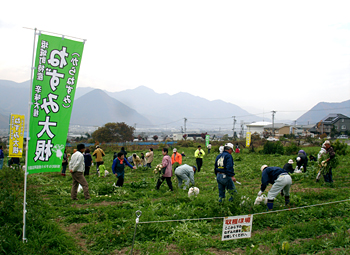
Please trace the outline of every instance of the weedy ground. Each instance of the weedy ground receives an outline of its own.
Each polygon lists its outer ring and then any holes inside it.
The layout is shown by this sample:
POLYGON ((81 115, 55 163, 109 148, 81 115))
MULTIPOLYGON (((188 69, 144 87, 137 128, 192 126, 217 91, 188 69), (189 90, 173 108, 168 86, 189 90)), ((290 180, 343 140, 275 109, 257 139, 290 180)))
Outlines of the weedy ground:
MULTIPOLYGON (((91 168, 91 175, 87 177, 91 198, 87 202, 81 193, 78 201, 71 201, 70 194, 72 179, 69 173, 64 178, 58 173, 49 173, 33 174, 28 176, 27 206, 27 243, 22 243, 23 209, 23 171, 10 169, 6 167, 0 172, 0 254, 130 254, 135 227, 135 211, 143 211, 139 222, 181 219, 195 219, 252 214, 266 211, 265 205, 254 206, 254 201, 259 190, 261 177, 260 166, 264 164, 282 167, 292 157, 283 155, 266 155, 244 151, 234 155, 236 179, 243 184, 236 186, 238 191, 233 202, 226 201, 222 204, 218 203, 218 191, 213 169, 216 153, 212 149, 212 153, 205 156, 202 171, 195 174, 195 182, 200 191, 199 196, 189 198, 187 192, 177 187, 176 177, 173 177, 174 192, 170 192, 165 181, 159 190, 155 190, 156 179, 152 169, 140 168, 133 170, 126 168, 124 188, 111 187, 117 178, 111 174, 104 178, 95 176, 96 167, 91 168), (250 198, 241 205, 243 195, 250 198)), ((349 235, 350 223, 350 202, 344 202, 333 204, 253 216, 252 238, 226 241, 221 241, 223 219, 218 219, 142 224, 138 224, 135 239, 134 254, 286 254, 281 248, 282 241, 287 241, 291 244, 288 254, 350 254, 350 239, 349 235)), ((291 191, 291 208, 349 199, 349 186, 350 161, 349 156, 339 156, 340 165, 333 171, 334 185, 330 186, 325 185, 322 178, 319 183, 314 182, 317 171, 316 162, 309 162, 308 173, 293 175, 293 183, 291 191)), ((178 151, 185 151, 184 164, 195 165, 194 148, 178 148, 178 151)), ((285 209, 283 197, 277 197, 273 210, 285 209)), ((108 153, 105 158, 107 168, 111 173, 112 153, 108 153)), ((160 150, 156 150, 153 166, 161 162, 162 156, 160 150)), ((303 149, 309 154, 316 155, 320 147, 308 147, 303 149)))

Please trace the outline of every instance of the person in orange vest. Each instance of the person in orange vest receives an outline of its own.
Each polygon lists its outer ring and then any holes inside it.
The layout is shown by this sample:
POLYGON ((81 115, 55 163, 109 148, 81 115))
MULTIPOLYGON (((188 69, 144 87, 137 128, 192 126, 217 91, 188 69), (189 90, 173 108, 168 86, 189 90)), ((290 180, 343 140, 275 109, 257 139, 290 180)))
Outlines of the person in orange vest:
POLYGON ((182 155, 179 153, 178 153, 176 148, 174 148, 173 151, 173 153, 171 157, 171 162, 173 166, 175 163, 179 163, 177 164, 176 164, 175 168, 179 165, 183 164, 182 163, 182 155))

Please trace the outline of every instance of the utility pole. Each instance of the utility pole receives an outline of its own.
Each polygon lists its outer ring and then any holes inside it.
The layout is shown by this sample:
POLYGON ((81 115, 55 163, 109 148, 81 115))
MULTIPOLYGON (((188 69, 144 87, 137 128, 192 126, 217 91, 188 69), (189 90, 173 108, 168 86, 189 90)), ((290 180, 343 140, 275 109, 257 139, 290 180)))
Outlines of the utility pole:
POLYGON ((244 134, 244 122, 245 121, 241 120, 241 126, 240 139, 242 139, 244 134))
POLYGON ((184 132, 186 135, 186 126, 187 118, 184 118, 184 132))
POLYGON ((275 136, 274 123, 274 116, 276 112, 277 111, 272 111, 272 126, 273 136, 275 136))
POLYGON ((233 117, 233 130, 232 128, 233 132, 233 141, 235 138, 235 125, 236 121, 235 116, 231 116, 233 117))
POLYGON ((134 123, 134 136, 136 136, 136 127, 137 123, 134 123))

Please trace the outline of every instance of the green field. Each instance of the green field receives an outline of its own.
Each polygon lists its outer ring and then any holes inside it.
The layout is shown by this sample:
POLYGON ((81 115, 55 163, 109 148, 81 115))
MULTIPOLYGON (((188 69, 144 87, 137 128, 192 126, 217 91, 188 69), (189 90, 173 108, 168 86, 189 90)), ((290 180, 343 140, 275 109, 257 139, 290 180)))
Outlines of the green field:
MULTIPOLYGON (((71 201, 70 194, 72 179, 69 173, 65 178, 58 173, 33 174, 28 176, 27 207, 27 243, 22 243, 23 195, 23 171, 5 168, 0 172, 0 254, 130 254, 135 227, 135 211, 142 211, 141 222, 152 221, 208 218, 252 214, 266 211, 266 206, 253 204, 260 187, 261 165, 278 166, 282 167, 292 156, 275 154, 267 155, 256 152, 252 153, 245 149, 239 154, 234 154, 236 179, 243 185, 236 185, 238 192, 233 202, 226 201, 222 204, 218 203, 218 191, 213 169, 216 153, 213 149, 211 154, 205 156, 203 170, 195 175, 196 186, 201 190, 198 196, 189 198, 187 192, 178 188, 175 175, 173 179, 174 192, 169 192, 165 181, 159 190, 155 190, 156 178, 153 173, 153 169, 141 168, 134 170, 126 168, 124 188, 113 188, 112 184, 117 181, 113 173, 104 178, 93 174, 87 177, 91 198, 87 202, 81 193, 78 201, 71 201), (241 205, 243 195, 250 198, 241 205)), ((134 247, 134 254, 287 254, 281 249, 282 241, 288 241, 290 245, 289 254, 350 254, 350 217, 350 202, 344 202, 333 204, 253 216, 252 238, 226 241, 221 241, 223 219, 214 219, 138 224, 134 247)), ((339 164, 333 171, 334 186, 324 185, 323 177, 319 183, 314 182, 317 171, 316 162, 309 162, 308 172, 304 174, 293 174, 293 184, 291 190, 291 208, 349 199, 350 190, 349 186, 350 162, 349 154, 344 156, 338 156, 339 164)), ((185 152, 187 156, 183 158, 183 163, 195 165, 194 153, 195 147, 177 149, 185 152)), ((284 200, 280 195, 274 202, 274 210, 285 209, 284 200)), ((157 149, 152 166, 162 162, 161 150, 157 149)), ((105 156, 106 168, 111 172, 112 152, 105 156)), ((305 147, 304 150, 309 154, 316 155, 320 147, 305 147)), ((96 169, 95 165, 89 173, 94 173, 96 169)), ((135 153, 146 152, 146 148, 135 153)))

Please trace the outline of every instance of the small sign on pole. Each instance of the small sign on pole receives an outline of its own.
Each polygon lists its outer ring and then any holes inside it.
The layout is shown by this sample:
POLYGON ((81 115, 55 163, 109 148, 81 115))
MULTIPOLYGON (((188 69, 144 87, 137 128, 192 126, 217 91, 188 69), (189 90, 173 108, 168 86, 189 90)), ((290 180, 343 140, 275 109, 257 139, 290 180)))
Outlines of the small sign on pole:
POLYGON ((235 239, 248 238, 252 237, 251 236, 252 225, 253 219, 253 215, 241 215, 243 216, 239 216, 225 217, 223 221, 222 240, 223 241, 235 239))
POLYGON ((9 157, 16 157, 20 158, 22 157, 23 149, 24 126, 25 126, 25 115, 11 114, 10 122, 10 126, 9 147, 9 157))

